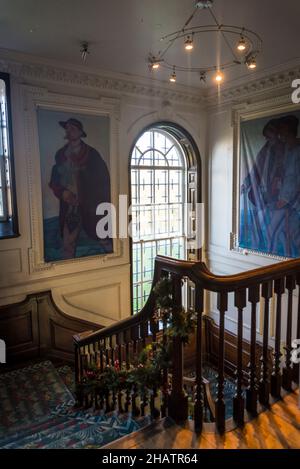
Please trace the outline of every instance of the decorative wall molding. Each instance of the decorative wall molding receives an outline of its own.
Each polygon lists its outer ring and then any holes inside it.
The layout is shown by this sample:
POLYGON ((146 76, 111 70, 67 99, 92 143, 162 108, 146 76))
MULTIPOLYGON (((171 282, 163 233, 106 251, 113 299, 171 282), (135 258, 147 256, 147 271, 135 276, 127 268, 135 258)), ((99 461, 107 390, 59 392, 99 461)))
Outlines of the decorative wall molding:
POLYGON ((121 297, 122 293, 121 289, 122 287, 121 282, 115 282, 108 285, 100 285, 93 287, 79 290, 64 294, 62 294, 62 300, 73 309, 80 311, 84 311, 89 314, 99 317, 104 325, 103 320, 109 324, 113 321, 122 320, 122 312, 121 297), (93 298, 93 304, 88 308, 83 306, 84 302, 83 297, 89 294, 89 304, 93 298), (109 303, 108 310, 103 309, 103 304, 99 303, 102 297, 107 299, 106 303, 109 303))
POLYGON ((299 59, 296 65, 288 67, 286 70, 282 70, 282 66, 278 67, 281 70, 273 72, 273 73, 267 70, 263 71, 260 77, 255 79, 249 80, 249 78, 243 77, 243 79, 229 83, 227 88, 222 88, 220 97, 214 90, 209 90, 205 99, 207 105, 213 107, 227 104, 231 102, 235 102, 244 101, 248 99, 258 98, 263 95, 274 93, 278 96, 278 92, 281 90, 286 92, 287 89, 291 89, 290 95, 292 94, 291 83, 296 78, 300 78, 300 70, 299 59))
POLYGON ((187 87, 181 85, 169 86, 156 80, 138 77, 133 76, 130 78, 111 72, 99 72, 95 71, 89 72, 73 65, 67 66, 60 63, 50 61, 40 58, 35 58, 24 54, 4 53, 0 50, 0 70, 11 74, 16 79, 26 79, 34 82, 59 83, 66 85, 88 88, 103 91, 111 91, 123 94, 130 94, 186 103, 194 105, 200 105, 203 101, 201 94, 201 90, 193 89, 193 91, 187 87), (16 60, 13 56, 17 56, 16 60), (4 54, 7 58, 3 57, 4 54))
POLYGON ((126 95, 135 95, 160 99, 166 101, 179 102, 196 106, 213 107, 257 97, 269 93, 274 93, 289 88, 293 80, 300 77, 300 66, 299 59, 255 73, 254 78, 249 80, 249 75, 233 80, 222 86, 220 96, 214 86, 204 89, 175 84, 171 89, 168 83, 146 77, 130 76, 120 73, 95 70, 91 69, 87 71, 84 67, 72 64, 62 64, 61 62, 18 52, 0 49, 0 70, 10 73, 15 80, 27 80, 31 82, 50 83, 56 83, 71 86, 82 87, 95 90, 106 91, 126 95))

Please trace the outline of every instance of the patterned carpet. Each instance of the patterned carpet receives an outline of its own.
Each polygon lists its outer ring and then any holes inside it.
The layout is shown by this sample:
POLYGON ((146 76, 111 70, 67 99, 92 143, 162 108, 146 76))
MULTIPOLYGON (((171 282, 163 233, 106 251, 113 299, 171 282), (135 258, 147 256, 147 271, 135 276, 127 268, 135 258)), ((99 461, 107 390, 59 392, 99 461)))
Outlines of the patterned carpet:
POLYGON ((74 402, 74 375, 70 367, 66 366, 56 369, 50 361, 46 361, 0 375, 0 448, 7 449, 75 448, 98 448, 125 435, 137 430, 150 423, 149 418, 133 419, 130 414, 119 415, 115 412, 108 414, 98 411, 74 410, 73 406, 74 402))
POLYGON ((67 407, 71 407, 74 403, 73 395, 61 379, 54 366, 49 360, 12 371, 0 375, 0 438, 5 435, 18 433, 29 428, 37 422, 41 422, 47 419, 51 413, 67 407))
MULTIPOLYGON (((86 448, 98 448, 132 432, 142 428, 150 423, 150 417, 133 418, 130 414, 119 414, 115 411, 105 415, 102 411, 80 410, 74 410, 74 395, 75 387, 73 370, 67 365, 56 369, 50 361, 45 361, 13 371, 0 374, 0 448, 7 449, 15 449, 19 448, 34 449, 71 448, 75 449, 86 448)), ((235 389, 233 381, 226 378, 224 388, 226 411, 226 418, 232 417, 232 399, 235 389)), ((217 373, 213 368, 204 367, 203 374, 209 381, 213 398, 217 395, 217 373)), ((195 373, 190 373, 190 378, 195 373)))
MULTIPOLYGON (((233 380, 226 375, 224 382, 224 391, 225 413, 225 418, 228 419, 233 416, 233 398, 235 394, 235 384, 233 380)), ((210 385, 211 394, 214 401, 217 399, 218 385, 218 374, 217 370, 210 366, 203 366, 203 377, 209 381, 210 385)), ((209 414, 205 408, 204 419, 206 422, 210 422, 210 418, 209 414)), ((195 372, 193 371, 187 374, 188 377, 195 378, 195 372)), ((190 417, 188 418, 193 418, 193 407, 191 404, 190 409, 190 417)), ((193 398, 193 396, 190 397, 193 398)))

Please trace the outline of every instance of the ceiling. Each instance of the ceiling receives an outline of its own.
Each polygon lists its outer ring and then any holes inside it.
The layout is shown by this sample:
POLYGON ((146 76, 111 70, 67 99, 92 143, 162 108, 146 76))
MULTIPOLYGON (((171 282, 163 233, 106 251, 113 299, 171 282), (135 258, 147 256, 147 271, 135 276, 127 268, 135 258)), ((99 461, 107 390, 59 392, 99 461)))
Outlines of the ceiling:
MULTIPOLYGON (((194 9, 195 0, 27 0, 0 0, 0 47, 32 54, 73 64, 81 64, 80 43, 87 40, 90 44, 90 53, 84 66, 108 71, 119 72, 144 77, 151 77, 146 60, 149 52, 157 53, 161 46, 160 37, 181 28, 194 9)), ((263 38, 263 51, 258 60, 258 71, 263 71, 275 66, 300 58, 299 44, 300 40, 300 0, 214 0, 214 11, 220 23, 239 25, 255 30, 263 38)), ((228 48, 214 36, 205 35, 197 43, 192 56, 193 64, 197 62, 203 66, 216 63, 219 57, 228 58, 228 48)), ((198 74, 177 73, 177 82, 184 85, 201 86, 198 74)), ((187 63, 187 54, 179 44, 169 54, 172 63, 187 63)), ((226 82, 245 76, 254 75, 242 66, 226 72, 226 82)), ((207 11, 198 11, 197 18, 191 25, 212 23, 211 17, 207 11)), ((160 80, 168 80, 169 71, 161 70, 153 76, 160 80)), ((212 85, 212 80, 208 78, 208 85, 212 85)))

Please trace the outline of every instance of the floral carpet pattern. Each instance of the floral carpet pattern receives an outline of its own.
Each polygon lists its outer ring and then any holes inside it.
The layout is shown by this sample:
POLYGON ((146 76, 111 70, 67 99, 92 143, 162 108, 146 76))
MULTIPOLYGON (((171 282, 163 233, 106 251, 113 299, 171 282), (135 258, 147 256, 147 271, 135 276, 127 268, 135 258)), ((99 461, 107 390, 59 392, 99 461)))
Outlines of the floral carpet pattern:
POLYGON ((71 392, 63 382, 52 363, 49 361, 45 361, 12 371, 0 374, 0 438, 5 435, 22 431, 36 423, 45 420, 52 413, 66 407, 71 407, 74 403, 74 398, 71 392))
POLYGON ((135 419, 129 414, 119 414, 115 411, 105 415, 102 411, 76 410, 73 406, 75 401, 73 395, 75 390, 74 375, 72 369, 67 366, 56 369, 50 361, 46 361, 0 375, 0 448, 7 449, 36 449, 71 448, 75 449, 86 448, 98 448, 145 426, 150 423, 150 419, 146 417, 135 419))

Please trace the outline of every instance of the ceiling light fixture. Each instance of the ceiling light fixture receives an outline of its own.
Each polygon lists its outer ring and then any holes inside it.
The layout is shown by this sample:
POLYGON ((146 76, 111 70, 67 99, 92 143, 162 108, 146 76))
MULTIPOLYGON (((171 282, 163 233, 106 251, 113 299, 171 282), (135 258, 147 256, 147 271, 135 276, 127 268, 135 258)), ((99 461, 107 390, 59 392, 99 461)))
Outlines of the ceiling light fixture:
POLYGON ((238 43, 237 48, 240 52, 242 52, 246 50, 246 42, 243 36, 242 35, 238 43))
POLYGON ((171 75, 170 76, 169 80, 171 83, 175 83, 176 81, 177 76, 176 78, 175 66, 174 68, 173 66, 173 71, 171 75))
POLYGON ((220 84, 223 82, 224 78, 224 76, 222 72, 221 71, 217 71, 217 72, 214 78, 217 83, 220 84))
MULTIPOLYGON (((262 49, 262 38, 254 31, 242 26, 227 25, 219 22, 213 10, 213 0, 204 0, 195 2, 194 10, 181 28, 160 38, 160 44, 163 43, 164 45, 155 56, 151 53, 148 57, 148 64, 150 70, 162 68, 174 70, 170 77, 170 81, 176 81, 176 73, 180 74, 181 72, 196 73, 201 77, 205 77, 218 71, 223 78, 214 81, 221 83, 224 79, 223 72, 228 69, 239 66, 246 66, 251 70, 255 69, 257 65, 256 59, 262 49), (176 46, 183 40, 184 44, 185 50, 190 51, 194 48, 194 37, 201 35, 203 47, 207 47, 205 40, 209 35, 214 34, 224 43, 221 52, 221 63, 213 63, 207 66, 195 61, 199 58, 195 56, 192 63, 187 64, 182 61, 174 64, 174 57, 171 61, 168 57, 174 56, 176 46), (198 24, 194 21, 197 14, 203 15, 208 14, 210 17, 208 24, 198 24), (222 59, 228 53, 223 53, 223 48, 228 50, 232 58, 222 59), (175 75, 175 79, 171 80, 172 75, 175 75)), ((205 54, 199 54, 200 59, 205 54)), ((215 52, 214 57, 219 56, 215 52)), ((215 80, 217 75, 214 75, 215 80)))
POLYGON ((157 58, 151 54, 149 54, 148 61, 148 63, 150 71, 156 70, 160 68, 160 63, 163 61, 159 59, 155 59, 157 58))
POLYGON ((87 57, 90 53, 89 48, 89 43, 85 41, 81 43, 81 47, 80 51, 81 53, 81 57, 84 63, 86 61, 87 57))
POLYGON ((251 70, 253 70, 257 68, 257 64, 256 59, 254 56, 252 56, 246 59, 246 63, 247 67, 251 70))
POLYGON ((189 36, 188 35, 184 43, 185 45, 185 50, 189 51, 193 50, 194 47, 193 42, 193 38, 189 36))

